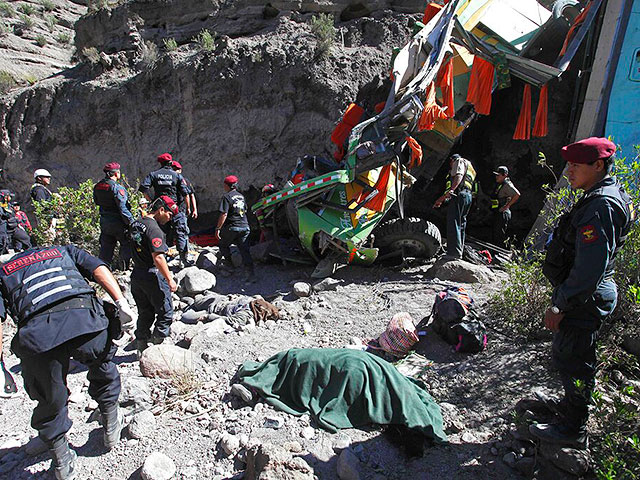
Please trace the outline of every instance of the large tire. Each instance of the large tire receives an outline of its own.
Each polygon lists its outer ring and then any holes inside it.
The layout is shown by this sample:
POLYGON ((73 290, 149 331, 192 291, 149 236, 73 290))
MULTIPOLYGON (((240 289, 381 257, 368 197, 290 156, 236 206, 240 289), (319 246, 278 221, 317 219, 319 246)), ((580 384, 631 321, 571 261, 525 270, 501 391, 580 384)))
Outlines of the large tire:
POLYGON ((380 225, 374 232, 376 246, 387 252, 396 251, 403 251, 406 256, 420 258, 431 258, 437 253, 442 244, 441 235, 437 227, 432 223, 422 219, 410 217, 403 219, 392 219, 380 225))

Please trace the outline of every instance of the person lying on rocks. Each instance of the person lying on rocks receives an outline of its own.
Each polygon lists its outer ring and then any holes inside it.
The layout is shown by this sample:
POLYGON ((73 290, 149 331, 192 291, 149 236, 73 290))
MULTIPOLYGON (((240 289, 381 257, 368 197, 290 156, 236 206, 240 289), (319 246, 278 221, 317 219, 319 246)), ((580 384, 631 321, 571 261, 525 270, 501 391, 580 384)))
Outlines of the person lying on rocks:
POLYGON ((271 319, 279 319, 279 314, 278 309, 273 305, 265 300, 260 296, 241 296, 233 298, 232 296, 219 294, 214 292, 209 292, 204 295, 198 296, 188 310, 184 312, 181 321, 185 323, 209 322, 221 317, 225 318, 226 323, 235 328, 253 323, 253 324, 271 319))

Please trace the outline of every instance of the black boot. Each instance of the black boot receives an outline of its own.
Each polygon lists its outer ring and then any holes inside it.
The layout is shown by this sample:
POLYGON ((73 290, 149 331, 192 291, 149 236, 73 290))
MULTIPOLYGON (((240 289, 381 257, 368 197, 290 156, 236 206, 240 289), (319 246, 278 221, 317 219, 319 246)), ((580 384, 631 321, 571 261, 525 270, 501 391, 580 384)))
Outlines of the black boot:
POLYGON ((189 267, 194 265, 195 264, 190 258, 189 260, 188 253, 186 252, 181 252, 180 255, 180 259, 183 267, 189 267))
POLYGON ((102 418, 102 422, 104 430, 103 439, 105 447, 110 450, 119 442, 122 429, 123 429, 123 419, 117 404, 101 409, 102 418))
POLYGON ((54 470, 54 475, 57 480, 72 480, 76 478, 75 465, 75 461, 77 457, 76 453, 70 448, 65 434, 48 444, 48 446, 52 460, 52 466, 54 470))

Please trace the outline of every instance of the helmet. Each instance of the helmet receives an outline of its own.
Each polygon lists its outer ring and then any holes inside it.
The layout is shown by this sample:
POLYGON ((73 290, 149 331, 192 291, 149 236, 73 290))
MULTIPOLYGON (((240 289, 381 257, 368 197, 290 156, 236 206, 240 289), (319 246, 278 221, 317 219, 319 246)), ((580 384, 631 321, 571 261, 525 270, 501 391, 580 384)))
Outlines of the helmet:
POLYGON ((33 175, 34 177, 34 179, 38 177, 51 177, 51 175, 48 170, 44 169, 39 169, 35 170, 33 175))

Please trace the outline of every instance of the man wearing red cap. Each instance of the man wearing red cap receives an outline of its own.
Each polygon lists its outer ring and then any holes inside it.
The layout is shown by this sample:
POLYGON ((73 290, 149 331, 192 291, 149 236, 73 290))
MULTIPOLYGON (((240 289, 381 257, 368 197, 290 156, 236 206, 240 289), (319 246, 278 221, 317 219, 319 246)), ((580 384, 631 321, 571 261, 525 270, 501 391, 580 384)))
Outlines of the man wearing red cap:
POLYGON ((130 208, 127 191, 118 181, 121 177, 120 163, 115 162, 109 162, 102 168, 106 176, 94 186, 93 193, 94 202, 99 206, 100 214, 100 228, 101 232, 99 237, 100 247, 99 258, 111 266, 116 245, 120 242, 120 255, 124 263, 124 269, 128 270, 131 257, 131 245, 127 233, 128 226, 134 221, 130 208))
POLYGON ((237 186, 238 178, 234 175, 229 175, 224 180, 224 187, 225 193, 222 198, 219 209, 219 216, 215 232, 215 235, 219 242, 219 246, 220 250, 219 255, 230 264, 231 258, 231 253, 230 246, 234 244, 239 248, 243 261, 243 265, 247 271, 247 280, 254 281, 254 268, 249 246, 249 242, 250 228, 246 214, 247 208, 246 202, 244 196, 237 191, 237 186))
POLYGON ((617 287, 613 280, 615 255, 623 245, 633 218, 633 208, 629 196, 610 174, 616 146, 607 139, 591 137, 562 148, 562 156, 568 163, 568 179, 572 188, 584 190, 584 194, 569 212, 562 216, 548 246, 543 272, 554 287, 551 305, 546 311, 544 321, 545 327, 553 332, 552 358, 562 380, 565 396, 559 401, 546 399, 547 404, 559 417, 559 423, 531 425, 530 432, 542 441, 584 448, 587 444, 587 430, 588 408, 595 385, 596 361, 596 341, 601 324, 614 310, 617 300, 617 287))
POLYGON ((149 214, 135 221, 130 228, 133 247, 134 268, 131 277, 131 291, 138 309, 138 318, 137 327, 135 332, 137 349, 140 353, 146 349, 150 341, 155 344, 161 344, 170 333, 170 328, 173 318, 173 309, 171 293, 177 291, 177 286, 168 267, 165 256, 168 249, 165 239, 165 235, 160 226, 168 223, 172 217, 179 213, 178 206, 170 197, 162 195, 152 202, 149 208, 149 214))
MULTIPOLYGON (((156 158, 161 165, 161 168, 150 173, 141 183, 139 189, 148 201, 154 200, 163 195, 170 197, 173 201, 177 203, 179 197, 185 198, 187 203, 187 208, 190 209, 189 189, 184 178, 172 168, 173 159, 170 153, 163 153, 156 158), (150 188, 153 188, 153 198, 149 195, 150 188)), ((171 218, 171 222, 164 229, 165 232, 172 230, 172 234, 176 236, 176 246, 180 256, 183 266, 189 266, 194 264, 188 257, 188 229, 186 215, 181 212, 171 218)))

